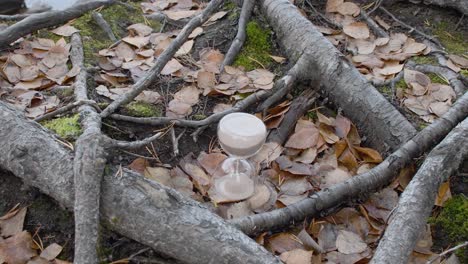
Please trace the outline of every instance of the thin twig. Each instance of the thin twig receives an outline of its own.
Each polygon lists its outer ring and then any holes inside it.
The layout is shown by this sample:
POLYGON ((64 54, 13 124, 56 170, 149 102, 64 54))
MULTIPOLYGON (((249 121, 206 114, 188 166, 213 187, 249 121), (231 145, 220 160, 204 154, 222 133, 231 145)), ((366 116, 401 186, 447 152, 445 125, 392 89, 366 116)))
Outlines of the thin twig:
POLYGON ((383 7, 381 6, 378 8, 381 10, 402 26, 407 28, 408 30, 409 28, 409 33, 410 33, 414 32, 427 39, 432 41, 438 45, 438 46, 443 47, 443 45, 434 37, 430 36, 415 28, 409 25, 395 17, 393 14, 383 7))
POLYGON ((365 21, 378 37, 384 38, 388 38, 389 37, 388 33, 379 26, 362 8, 360 12, 360 17, 365 21))
POLYGON ((246 37, 246 28, 255 4, 255 0, 244 0, 239 20, 238 26, 238 30, 236 36, 231 45, 220 67, 221 73, 226 65, 231 65, 244 44, 246 37))
POLYGON ((108 147, 113 147, 121 149, 125 149, 129 150, 136 149, 140 148, 148 144, 161 137, 164 133, 163 132, 159 132, 157 133, 144 139, 137 141, 130 142, 117 140, 109 138, 107 138, 109 143, 108 147))
POLYGON ((102 14, 98 12, 92 12, 92 16, 94 20, 98 25, 107 35, 109 39, 115 42, 117 39, 112 30, 110 26, 107 21, 103 18, 102 14))
POLYGON ((170 131, 170 135, 173 148, 173 152, 175 158, 176 157, 179 155, 178 140, 175 133, 175 128, 172 126, 169 131, 170 131))
POLYGON ((466 246, 468 246, 468 241, 465 241, 465 242, 459 245, 449 249, 445 251, 440 254, 435 258, 426 262, 426 264, 430 264, 437 260, 438 259, 450 253, 466 246))
POLYGON ((38 122, 50 119, 56 116, 67 112, 75 108, 84 104, 88 104, 90 105, 97 106, 97 103, 93 100, 78 100, 80 101, 76 101, 70 104, 60 108, 56 110, 43 115, 34 119, 34 121, 38 122))
POLYGON ((316 9, 313 5, 309 0, 306 0, 306 2, 312 10, 315 13, 326 22, 332 26, 338 29, 342 29, 343 28, 342 25, 331 20, 316 9))

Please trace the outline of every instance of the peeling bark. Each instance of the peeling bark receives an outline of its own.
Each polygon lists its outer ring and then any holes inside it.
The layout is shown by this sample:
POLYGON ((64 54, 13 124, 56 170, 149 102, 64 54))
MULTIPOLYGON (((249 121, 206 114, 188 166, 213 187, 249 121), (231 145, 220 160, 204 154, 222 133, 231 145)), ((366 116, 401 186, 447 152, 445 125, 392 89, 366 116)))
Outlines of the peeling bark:
POLYGON ((337 106, 344 110, 345 115, 349 117, 367 136, 369 145, 382 152, 396 149, 416 134, 416 130, 358 71, 315 27, 312 23, 301 15, 297 9, 287 0, 261 0, 260 4, 261 8, 277 35, 288 57, 293 61, 297 60, 304 55, 308 63, 308 67, 302 67, 297 79, 310 79, 314 76, 319 78, 324 91, 337 106))
MULTIPOLYGON (((101 217, 112 229, 171 257, 190 263, 280 263, 280 261, 255 242, 200 204, 169 188, 160 185, 126 169, 120 174, 116 174, 117 169, 111 169, 103 177, 100 206, 101 217)), ((65 207, 72 209, 74 204, 73 158, 70 152, 48 132, 38 124, 28 120, 14 109, 0 101, 0 142, 2 153, 0 157, 0 166, 4 169, 12 172, 26 183, 38 188, 44 193, 52 197, 65 207)))
POLYGON ((447 137, 431 151, 418 171, 404 191, 401 196, 398 205, 391 218, 385 232, 371 261, 372 264, 385 263, 392 264, 407 263, 410 255, 418 239, 426 224, 427 219, 431 213, 438 190, 441 184, 449 178, 458 168, 468 153, 468 119, 466 119, 456 127, 455 127, 447 137))

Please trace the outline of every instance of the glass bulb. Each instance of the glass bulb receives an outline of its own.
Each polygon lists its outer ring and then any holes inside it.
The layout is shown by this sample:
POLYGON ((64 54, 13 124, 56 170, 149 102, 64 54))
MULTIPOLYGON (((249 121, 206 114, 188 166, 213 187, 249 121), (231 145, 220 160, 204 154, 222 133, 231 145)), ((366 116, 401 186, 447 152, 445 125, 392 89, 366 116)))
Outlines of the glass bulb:
POLYGON ((254 194, 255 184, 252 178, 255 172, 254 168, 247 158, 256 154, 261 148, 265 141, 267 131, 263 121, 253 115, 245 113, 232 113, 222 118, 218 126, 218 138, 221 146, 230 157, 225 160, 220 167, 222 170, 222 177, 215 179, 215 187, 217 192, 226 198, 233 200, 241 200, 246 199, 254 194))

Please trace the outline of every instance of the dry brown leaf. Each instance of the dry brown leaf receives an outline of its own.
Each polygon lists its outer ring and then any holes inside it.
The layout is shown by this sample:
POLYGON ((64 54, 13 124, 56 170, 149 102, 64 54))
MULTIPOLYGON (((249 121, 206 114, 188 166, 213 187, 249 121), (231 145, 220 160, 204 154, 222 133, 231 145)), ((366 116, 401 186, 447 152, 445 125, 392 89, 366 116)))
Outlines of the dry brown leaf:
POLYGON ((206 48, 201 51, 200 52, 200 61, 202 68, 206 71, 216 73, 220 73, 219 70, 221 64, 224 59, 224 55, 218 50, 209 48, 206 48))
POLYGON ((168 17, 173 20, 178 20, 191 17, 197 13, 199 11, 195 10, 183 10, 179 11, 164 11, 164 14, 168 17))
MULTIPOLYGON (((155 104, 161 101, 161 96, 159 93, 152 91, 146 91, 146 90, 141 93, 135 98, 135 101, 144 102, 152 104, 155 104)), ((110 90, 113 91, 114 89, 110 90)))
POLYGON ((312 264, 312 255, 313 251, 308 251, 301 249, 295 249, 290 251, 284 252, 280 255, 280 258, 284 263, 289 264, 312 264))
POLYGON ((36 251, 31 247, 33 247, 33 243, 31 235, 26 231, 17 234, 11 237, 4 240, 0 240, 0 257, 5 262, 9 264, 24 264, 33 257, 37 255, 36 251))
POLYGON ((40 257, 41 257, 47 260, 51 261, 57 257, 59 255, 63 248, 59 245, 55 243, 54 243, 50 245, 41 252, 40 257))
POLYGON ((237 218, 244 217, 254 214, 255 213, 251 210, 250 206, 247 201, 244 201, 236 203, 230 205, 227 209, 225 218, 228 219, 233 219, 237 218))
POLYGON ((359 15, 360 14, 360 10, 359 6, 352 2, 345 2, 343 3, 337 7, 337 12, 345 16, 347 15, 351 15, 355 17, 359 15))
POLYGON ((424 95, 420 97, 410 97, 404 100, 403 103, 407 108, 418 115, 422 116, 430 114, 429 110, 428 112, 428 107, 430 103, 430 99, 429 102, 424 95))
POLYGON ((310 148, 303 151, 302 151, 300 155, 294 158, 294 161, 297 162, 306 163, 304 164, 309 164, 313 162, 317 156, 317 148, 313 147, 315 148, 310 148))
POLYGON ((354 44, 357 46, 359 55, 360 54, 367 55, 373 53, 373 52, 376 47, 376 45, 374 41, 370 41, 359 39, 358 39, 354 41, 354 44))
POLYGON ((115 51, 115 55, 119 58, 126 61, 129 61, 134 59, 136 55, 135 52, 131 46, 124 42, 120 42, 116 47, 114 51, 115 51))
POLYGON ((150 166, 149 165, 149 163, 146 159, 142 158, 136 158, 132 163, 128 165, 128 168, 132 170, 141 174, 144 174, 146 167, 150 166))
POLYGON ((286 61, 286 58, 278 56, 268 55, 276 62, 282 64, 286 61))
POLYGON ((354 22, 343 27, 343 32, 347 35, 356 39, 365 39, 369 38, 370 34, 369 28, 368 27, 366 23, 360 22, 354 22))
POLYGON ((293 178, 289 178, 283 182, 280 188, 281 193, 284 194, 294 196, 302 195, 302 194, 306 193, 313 188, 311 184, 309 182, 306 177, 295 177, 293 178))
POLYGON ((216 84, 216 77, 214 73, 205 71, 199 71, 197 75, 197 84, 199 88, 204 89, 204 93, 202 94, 206 95, 213 90, 216 84))
POLYGON ((432 97, 433 98, 438 101, 443 102, 447 101, 450 102, 457 97, 452 87, 451 86, 435 83, 433 83, 429 85, 429 90, 432 97))
POLYGON ((231 109, 233 106, 231 104, 227 104, 219 103, 214 106, 213 111, 214 114, 218 113, 231 109))
POLYGON ((385 45, 389 42, 390 38, 386 37, 382 38, 379 38, 374 41, 375 45, 377 46, 381 46, 385 45))
POLYGON ((254 162, 258 164, 264 163, 268 165, 273 161, 277 159, 281 154, 283 150, 283 147, 279 144, 275 142, 269 142, 264 144, 260 150, 252 157, 250 159, 254 162))
POLYGON ((405 69, 404 72, 404 79, 407 84, 413 83, 417 83, 426 88, 431 82, 430 78, 426 75, 420 72, 408 69, 405 69))
POLYGON ((406 53, 414 54, 418 54, 422 52, 426 49, 427 46, 426 45, 422 43, 418 43, 413 40, 412 41, 410 44, 404 46, 403 48, 403 52, 406 53))
POLYGON ((199 27, 195 28, 189 36, 188 38, 190 39, 194 39, 195 38, 201 34, 202 34, 204 30, 203 29, 202 27, 199 27))
POLYGON ((192 86, 186 86, 181 89, 181 90, 174 94, 174 100, 176 100, 189 104, 191 107, 199 102, 199 96, 200 92, 199 91, 196 87, 192 86))
POLYGON ((468 59, 465 58, 461 56, 452 54, 447 56, 450 58, 449 59, 459 67, 464 69, 468 68, 468 59))
POLYGON ((262 185, 257 184, 255 187, 255 191, 253 196, 248 199, 247 201, 249 204, 251 209, 254 210, 258 209, 262 207, 269 201, 271 196, 271 192, 267 185, 261 184, 262 185))
POLYGON ((15 235, 19 233, 23 230, 23 226, 25 217, 27 210, 26 206, 25 208, 22 208, 16 212, 16 214, 9 217, 5 219, 1 219, 0 222, 0 235, 4 237, 7 237, 15 235))
POLYGON ((57 35, 68 37, 69 37, 73 34, 77 32, 79 32, 79 30, 72 26, 66 24, 62 26, 61 26, 50 31, 51 32, 57 35))
POLYGON ((326 252, 334 250, 336 250, 336 242, 338 234, 338 228, 336 225, 328 224, 330 223, 325 223, 321 228, 319 232, 317 237, 318 239, 318 243, 326 252))
POLYGON ((144 171, 144 176, 149 179, 153 180, 163 185, 171 187, 171 173, 169 169, 162 167, 146 167, 144 171))
POLYGON ((371 196, 368 201, 371 204, 377 208, 384 209, 388 210, 389 211, 393 210, 394 207, 397 206, 399 200, 398 193, 391 188, 385 188, 380 191, 373 194, 371 196))
POLYGON ((216 21, 224 17, 227 13, 226 11, 220 11, 216 13, 211 16, 205 23, 206 24, 208 24, 216 21))
POLYGON ((202 151, 199 155, 197 159, 199 163, 208 174, 212 176, 222 176, 217 174, 223 173, 220 167, 222 162, 227 158, 227 156, 221 153, 216 153, 216 152, 208 154, 202 151))
POLYGON ((183 169, 185 173, 192 177, 195 187, 199 190, 201 194, 205 196, 206 195, 208 190, 211 183, 211 177, 206 174, 201 168, 194 164, 187 162, 185 162, 184 166, 183 164, 183 169))
POLYGON ((305 193, 301 195, 291 195, 283 194, 279 196, 277 200, 282 204, 285 206, 288 206, 296 203, 308 197, 308 193, 305 193))
POLYGON ((439 206, 443 207, 445 202, 452 197, 450 189, 450 181, 446 181, 440 185, 434 204, 437 206, 439 206))
POLYGON ((165 66, 162 70, 161 73, 161 75, 169 75, 174 73, 183 68, 184 66, 177 61, 176 59, 171 59, 165 66))
POLYGON ((7 65, 3 67, 3 72, 7 78, 10 83, 14 84, 19 82, 21 78, 20 67, 12 63, 5 64, 7 65))
POLYGON ((153 29, 150 27, 144 24, 140 23, 136 23, 127 27, 127 28, 132 36, 136 36, 136 35, 144 37, 149 35, 152 33, 153 29))
POLYGON ((452 70, 453 71, 457 73, 461 71, 461 68, 454 64, 450 58, 449 60, 447 60, 446 66, 452 70))
POLYGON ((127 43, 140 49, 147 45, 149 42, 149 37, 136 36, 130 37, 132 36, 129 36, 124 38, 121 40, 127 43))
POLYGON ((353 254, 360 253, 366 250, 367 248, 367 244, 356 234, 352 232, 344 230, 340 230, 337 237, 336 242, 336 246, 339 252, 343 253, 344 254, 353 254))
POLYGON ((326 6, 326 12, 333 13, 331 12, 336 12, 338 11, 338 7, 342 5, 344 2, 344 0, 328 0, 326 6))
POLYGON ((340 140, 340 139, 335 133, 335 128, 332 126, 327 125, 324 123, 320 123, 319 126, 319 130, 320 134, 325 141, 326 142, 330 144, 333 144, 340 140))
POLYGON ((451 106, 451 104, 447 102, 431 102, 428 108, 429 111, 439 117, 443 116, 450 108, 451 106))
POLYGON ((285 147, 297 149, 305 149, 313 147, 317 144, 319 136, 319 131, 314 127, 310 127, 312 128, 307 128, 297 131, 292 135, 290 137, 287 142, 286 141, 285 147))
POLYGON ((194 44, 194 41, 192 40, 188 40, 182 45, 176 53, 175 56, 177 56, 186 55, 190 53, 192 48, 194 44))
POLYGON ((364 162, 371 163, 379 163, 383 161, 382 157, 381 156, 376 150, 370 148, 360 147, 353 147, 359 154, 361 158, 364 162))
POLYGON ((192 109, 190 104, 185 103, 178 100, 171 100, 168 105, 167 109, 166 110, 166 116, 172 118, 182 118, 192 113, 192 109))
POLYGON ((265 247, 270 251, 274 253, 280 254, 284 252, 290 251, 296 249, 305 249, 304 247, 298 238, 294 235, 290 233, 279 233, 266 238, 265 241, 265 247))
POLYGON ((376 22, 386 30, 389 30, 391 26, 387 23, 381 18, 379 16, 375 16, 375 18, 374 18, 376 22))
POLYGON ((390 62, 386 62, 384 67, 375 69, 375 73, 376 72, 382 75, 387 75, 385 76, 392 75, 398 73, 403 69, 404 65, 405 64, 399 64, 398 61, 388 61, 390 62))
POLYGON ((340 168, 337 168, 330 171, 324 173, 322 180, 321 188, 327 188, 339 183, 343 182, 351 178, 351 177, 350 173, 340 168))
POLYGON ((254 70, 246 73, 255 87, 261 89, 271 89, 273 86, 273 80, 275 75, 269 71, 264 69, 256 69, 254 70))

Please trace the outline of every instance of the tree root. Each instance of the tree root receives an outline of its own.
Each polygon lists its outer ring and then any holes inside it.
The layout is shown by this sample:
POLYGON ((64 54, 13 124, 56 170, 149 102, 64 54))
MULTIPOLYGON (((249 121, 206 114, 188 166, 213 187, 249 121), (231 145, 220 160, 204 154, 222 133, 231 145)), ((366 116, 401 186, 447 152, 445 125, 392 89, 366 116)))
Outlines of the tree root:
POLYGON ((468 115, 468 93, 458 100, 446 114, 427 127, 406 143, 377 166, 365 173, 355 176, 344 182, 318 192, 307 198, 297 203, 287 207, 269 212, 236 219, 229 221, 235 226, 239 228, 247 234, 253 234, 268 230, 276 230, 318 215, 322 211, 343 204, 364 194, 372 193, 380 188, 389 184, 397 174, 399 170, 409 163, 415 158, 421 155, 448 133, 455 126, 468 115))
POLYGON ((238 24, 238 30, 236 36, 232 42, 231 46, 226 54, 220 68, 221 73, 226 65, 231 65, 240 51, 245 41, 246 37, 246 28, 255 4, 255 0, 244 0, 243 3, 241 12, 238 24))
POLYGON ((430 214, 440 185, 450 177, 453 172, 457 170, 468 153, 468 118, 467 118, 453 129, 444 140, 437 145, 429 154, 420 168, 402 194, 396 209, 393 213, 385 232, 370 263, 376 264, 379 263, 406 263, 418 239, 420 234, 424 229, 426 221, 430 214))
POLYGON ((157 79, 161 71, 167 63, 188 38, 188 37, 195 28, 201 25, 208 20, 210 16, 224 1, 222 0, 212 0, 201 13, 192 18, 184 27, 171 44, 162 53, 157 59, 154 66, 149 70, 147 74, 131 87, 130 91, 120 96, 101 112, 101 117, 106 118, 121 106, 131 101, 150 85, 157 79))
POLYGON ((397 149, 400 145, 410 139, 417 132, 414 128, 395 107, 390 104, 359 72, 315 27, 312 23, 301 15, 295 6, 286 0, 261 0, 259 4, 264 14, 277 35, 288 57, 293 60, 297 58, 296 64, 302 59, 301 66, 297 68, 297 80, 309 80, 315 78, 319 80, 323 91, 332 102, 345 111, 345 115, 349 117, 368 137, 368 144, 379 151, 384 152, 397 149))
POLYGON ((93 0, 91 1, 80 2, 65 10, 57 11, 51 11, 37 14, 33 14, 9 27, 0 32, 0 48, 5 48, 13 42, 20 38, 37 30, 61 24, 80 16, 86 12, 97 8, 103 6, 114 4, 115 0, 93 0))
POLYGON ((466 88, 463 82, 459 79, 459 75, 448 68, 434 65, 428 65, 424 64, 420 65, 416 64, 417 65, 408 64, 415 70, 420 71, 426 73, 431 73, 440 74, 446 78, 454 89, 455 93, 456 93, 457 97, 464 96, 462 95, 466 92, 466 88))
POLYGON ((109 39, 115 42, 117 39, 112 30, 110 26, 107 22, 99 12, 92 12, 92 16, 94 20, 101 29, 105 32, 109 39))
MULTIPOLYGON (((107 167, 102 182, 101 204, 100 204, 101 220, 112 229, 121 234, 151 247, 157 251, 188 263, 266 263, 281 263, 261 246, 200 204, 172 189, 163 186, 126 169, 117 174, 118 168, 107 167)), ((62 205, 68 208, 74 208, 73 155, 48 132, 35 122, 28 120, 14 109, 0 102, 0 143, 2 147, 2 155, 0 155, 0 164, 3 169, 10 171, 18 177, 22 178, 25 183, 37 187, 44 193, 54 198, 62 205)))

